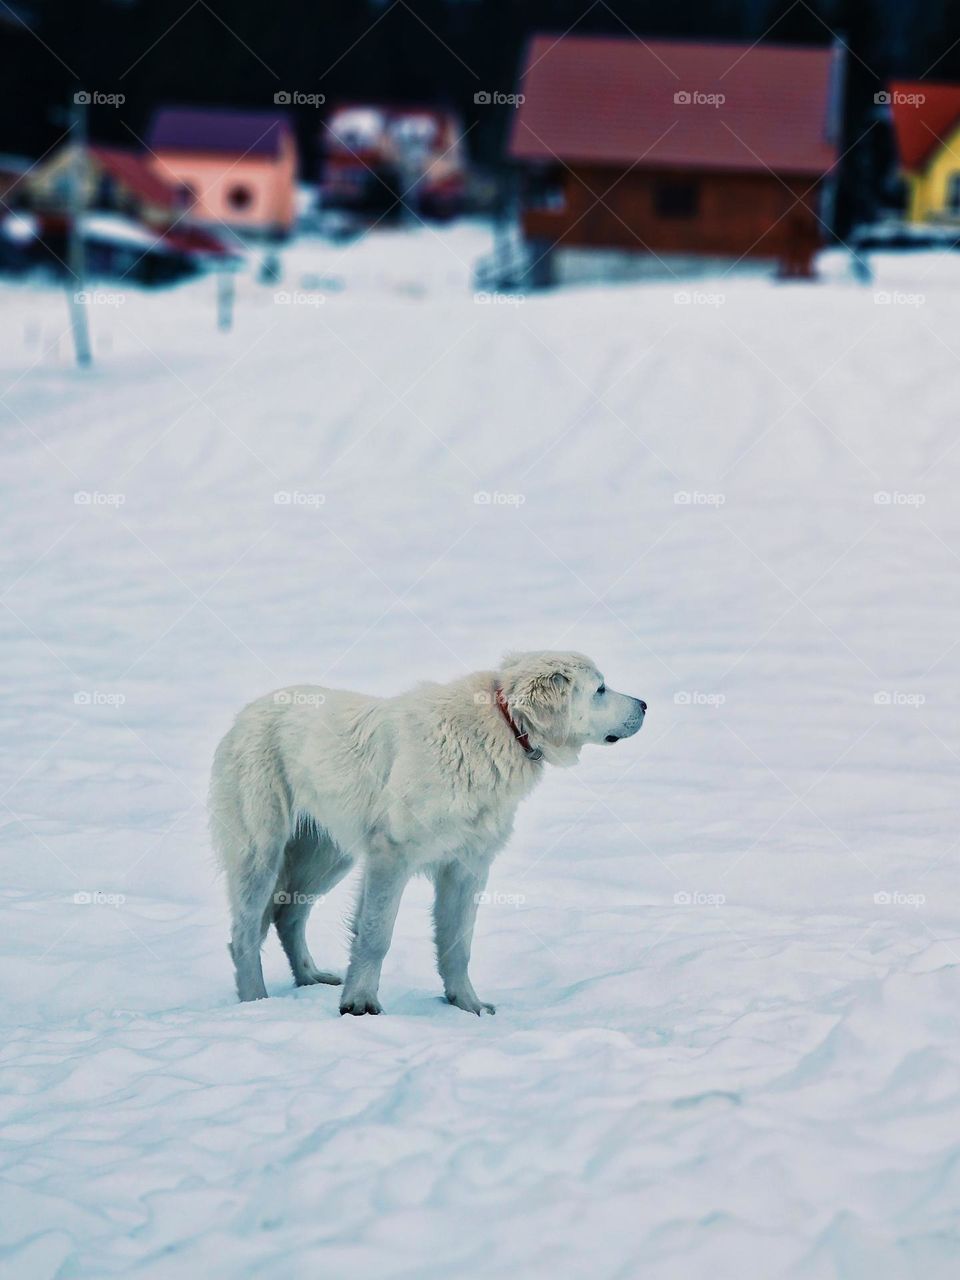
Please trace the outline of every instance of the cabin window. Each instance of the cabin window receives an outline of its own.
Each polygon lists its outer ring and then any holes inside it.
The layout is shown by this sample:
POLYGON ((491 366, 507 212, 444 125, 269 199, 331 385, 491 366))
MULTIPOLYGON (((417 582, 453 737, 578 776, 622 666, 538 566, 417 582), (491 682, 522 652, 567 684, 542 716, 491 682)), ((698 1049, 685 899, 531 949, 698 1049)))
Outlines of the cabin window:
POLYGON ((237 184, 230 188, 227 194, 227 199, 230 206, 236 210, 244 210, 249 208, 253 201, 253 194, 248 186, 241 184, 237 184))
POLYGON ((947 212, 954 215, 960 216, 960 172, 955 171, 950 174, 947 182, 946 197, 945 203, 947 212))
POLYGON ((660 180, 654 186, 654 206, 657 217, 671 219, 691 218, 696 217, 699 211, 700 195, 699 185, 696 181, 684 180, 660 180))

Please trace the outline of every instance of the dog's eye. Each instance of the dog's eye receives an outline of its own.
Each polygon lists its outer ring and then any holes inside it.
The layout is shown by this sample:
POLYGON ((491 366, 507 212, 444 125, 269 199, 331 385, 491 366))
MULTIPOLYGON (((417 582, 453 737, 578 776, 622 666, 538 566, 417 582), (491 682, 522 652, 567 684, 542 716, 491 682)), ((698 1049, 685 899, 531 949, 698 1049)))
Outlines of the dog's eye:
POLYGON ((606 691, 605 684, 601 684, 596 691, 598 695, 603 695, 606 691))

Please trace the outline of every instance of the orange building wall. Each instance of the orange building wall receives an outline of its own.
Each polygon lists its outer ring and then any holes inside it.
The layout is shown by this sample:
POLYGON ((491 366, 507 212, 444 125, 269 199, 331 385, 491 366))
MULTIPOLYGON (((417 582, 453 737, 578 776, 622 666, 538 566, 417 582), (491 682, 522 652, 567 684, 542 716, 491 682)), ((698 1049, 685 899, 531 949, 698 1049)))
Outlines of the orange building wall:
POLYGON ((296 152, 292 140, 286 138, 278 157, 249 156, 238 159, 234 156, 184 151, 158 150, 153 165, 158 174, 176 185, 188 185, 196 195, 196 201, 187 216, 193 221, 209 223, 219 222, 242 229, 263 231, 272 229, 289 230, 293 223, 295 213, 296 152), (249 193, 250 201, 241 207, 230 197, 240 188, 249 193))

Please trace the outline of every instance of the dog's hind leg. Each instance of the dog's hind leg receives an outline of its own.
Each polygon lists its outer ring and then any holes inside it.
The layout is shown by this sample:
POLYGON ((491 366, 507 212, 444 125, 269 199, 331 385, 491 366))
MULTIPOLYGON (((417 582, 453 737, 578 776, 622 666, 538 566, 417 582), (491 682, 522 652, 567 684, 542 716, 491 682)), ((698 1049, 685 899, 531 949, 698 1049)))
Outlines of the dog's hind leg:
POLYGON ((292 830, 289 788, 275 749, 262 739, 262 726, 258 728, 252 709, 245 711, 220 743, 215 754, 209 796, 211 843, 226 876, 232 919, 230 951, 235 966, 237 991, 242 1002, 266 997, 259 951, 274 912, 274 896, 281 871, 284 851, 292 830))
POLYGON ((242 875, 235 877, 231 887, 233 922, 230 951, 235 966, 237 991, 240 1000, 245 1002, 265 998, 267 994, 263 978, 260 952, 263 939, 273 911, 273 901, 281 864, 282 846, 269 853, 253 855, 246 859, 242 875))
POLYGON ((305 825, 287 843, 283 876, 283 891, 277 894, 273 918, 282 945, 291 967, 296 985, 301 986, 316 984, 339 985, 343 981, 339 975, 319 969, 311 957, 306 941, 305 930, 308 917, 314 903, 338 883, 353 865, 353 860, 343 855, 327 835, 312 825, 305 825))

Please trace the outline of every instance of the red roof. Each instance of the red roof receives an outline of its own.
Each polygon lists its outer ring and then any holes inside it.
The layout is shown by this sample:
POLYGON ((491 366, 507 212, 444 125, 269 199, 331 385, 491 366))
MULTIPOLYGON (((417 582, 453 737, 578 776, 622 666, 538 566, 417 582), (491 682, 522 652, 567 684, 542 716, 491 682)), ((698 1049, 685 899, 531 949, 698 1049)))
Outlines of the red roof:
POLYGON ((113 178, 148 202, 166 208, 177 208, 180 202, 177 191, 172 185, 158 176, 146 156, 126 149, 92 145, 89 149, 90 156, 113 178))
POLYGON ((509 153, 516 159, 591 163, 621 167, 641 162, 647 167, 771 170, 785 174, 821 175, 835 163, 840 56, 831 48, 720 43, 713 44, 614 37, 538 36, 530 43, 521 90, 526 98, 516 113, 509 153))
POLYGON ((947 136, 960 121, 960 85, 921 81, 917 82, 898 82, 890 85, 893 122, 902 167, 908 171, 916 171, 922 168, 935 151, 947 140, 947 136))

